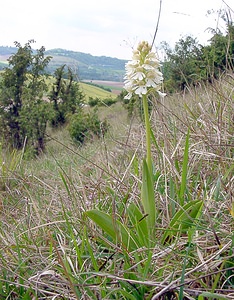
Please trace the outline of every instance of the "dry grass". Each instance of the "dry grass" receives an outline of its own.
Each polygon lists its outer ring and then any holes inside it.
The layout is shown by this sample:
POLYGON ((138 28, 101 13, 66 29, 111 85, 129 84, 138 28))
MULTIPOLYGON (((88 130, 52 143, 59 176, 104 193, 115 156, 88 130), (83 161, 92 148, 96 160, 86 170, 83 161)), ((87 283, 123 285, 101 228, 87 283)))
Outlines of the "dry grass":
POLYGON ((133 253, 126 253, 83 216, 87 209, 96 207, 112 214, 126 222, 125 206, 131 201, 139 202, 141 177, 141 160, 145 154, 143 126, 138 118, 128 119, 127 113, 119 103, 113 106, 99 109, 100 116, 109 120, 111 127, 109 134, 102 140, 94 140, 81 148, 75 147, 70 141, 66 130, 50 133, 51 138, 48 144, 47 153, 33 161, 21 161, 21 156, 2 154, 1 164, 7 166, 5 173, 1 172, 0 211, 1 224, 0 231, 0 299, 177 299, 234 299, 234 238, 233 234, 234 146, 234 78, 230 75, 212 85, 188 89, 185 93, 166 97, 163 101, 154 101, 151 121, 155 139, 153 152, 154 158, 156 201, 159 212, 155 247, 152 251, 152 257, 144 256, 145 250, 139 249, 133 253), (186 188, 186 201, 201 199, 204 203, 202 214, 192 228, 177 237, 169 244, 160 243, 164 232, 178 207, 176 199, 180 184, 185 140, 189 128, 190 133, 188 170, 186 188))

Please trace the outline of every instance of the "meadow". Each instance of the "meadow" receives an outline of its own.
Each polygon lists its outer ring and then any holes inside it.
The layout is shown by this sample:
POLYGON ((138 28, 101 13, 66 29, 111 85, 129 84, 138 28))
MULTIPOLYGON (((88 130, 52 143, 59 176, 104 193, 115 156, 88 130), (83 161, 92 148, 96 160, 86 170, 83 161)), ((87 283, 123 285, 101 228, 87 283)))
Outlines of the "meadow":
POLYGON ((101 100, 107 98, 115 98, 116 96, 117 95, 113 92, 115 91, 109 92, 99 87, 90 85, 85 83, 86 82, 80 82, 79 84, 80 90, 84 93, 85 97, 85 100, 88 101, 89 97, 95 98, 99 98, 101 100))
POLYGON ((184 92, 168 95, 163 99, 152 99, 152 109, 150 114, 154 179, 155 203, 157 210, 155 236, 150 247, 141 246, 137 247, 134 238, 139 238, 141 226, 147 217, 136 218, 140 213, 131 214, 129 208, 133 204, 141 210, 142 160, 145 155, 145 129, 137 110, 130 117, 120 101, 109 107, 99 107, 98 114, 102 120, 106 119, 110 123, 109 133, 100 139, 94 138, 81 147, 74 146, 65 127, 61 130, 47 130, 47 152, 35 159, 29 160, 24 159, 24 152, 0 150, 0 294, 0 299, 159 299, 199 299, 234 299, 234 201, 233 197, 234 185, 234 74, 228 74, 211 84, 203 84, 196 87, 188 87, 184 92), (106 213, 106 221, 112 220, 105 230, 90 218, 90 213, 96 209, 106 213), (199 208, 193 216, 194 208, 199 202, 199 208), (128 243, 123 240, 126 232, 128 243), (128 239, 131 234, 133 245, 128 239), (187 207, 181 203, 182 198, 187 207))
MULTIPOLYGON (((116 98, 116 92, 111 90, 111 92, 107 91, 101 87, 102 85, 100 84, 100 88, 97 84, 97 86, 93 86, 84 82, 79 82, 79 88, 82 93, 83 93, 85 102, 88 102, 89 98, 97 98, 101 100, 108 98, 116 98)), ((54 78, 51 76, 50 76, 46 78, 46 83, 49 87, 51 89, 54 82, 54 78)), ((115 89, 115 87, 113 83, 111 86, 107 85, 105 86, 115 89)), ((118 85, 118 83, 115 84, 118 85)))
MULTIPOLYGON (((122 91, 124 83, 122 82, 109 81, 97 80, 87 80, 88 83, 90 83, 101 86, 108 89, 108 88, 111 89, 112 92, 117 95, 122 91)), ((86 82, 85 80, 84 83, 86 82)))

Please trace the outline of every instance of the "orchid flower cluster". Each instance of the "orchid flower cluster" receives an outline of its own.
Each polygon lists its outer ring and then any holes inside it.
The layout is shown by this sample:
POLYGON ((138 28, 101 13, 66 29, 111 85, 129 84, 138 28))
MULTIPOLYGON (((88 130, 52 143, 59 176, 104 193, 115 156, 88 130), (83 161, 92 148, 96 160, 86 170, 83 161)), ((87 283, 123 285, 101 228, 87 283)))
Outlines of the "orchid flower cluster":
POLYGON ((126 64, 126 68, 125 84, 124 88, 129 93, 125 97, 125 99, 130 99, 134 93, 135 94, 142 98, 142 95, 146 95, 152 88, 158 92, 161 97, 165 96, 165 94, 160 92, 161 85, 163 80, 163 74, 159 71, 160 63, 155 53, 151 51, 151 47, 147 41, 143 41, 138 45, 137 50, 133 51, 133 56, 131 61, 126 64))

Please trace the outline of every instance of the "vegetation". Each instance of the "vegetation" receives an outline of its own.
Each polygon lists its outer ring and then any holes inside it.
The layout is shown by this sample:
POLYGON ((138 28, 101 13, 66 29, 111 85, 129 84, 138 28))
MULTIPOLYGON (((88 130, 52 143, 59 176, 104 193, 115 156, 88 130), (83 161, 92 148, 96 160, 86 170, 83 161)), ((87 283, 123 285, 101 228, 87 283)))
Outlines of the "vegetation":
POLYGON ((45 53, 54 57, 51 62, 50 67, 52 71, 64 63, 71 67, 76 69, 80 80, 91 80, 95 79, 97 80, 101 80, 122 81, 124 74, 124 69, 126 61, 115 58, 108 57, 104 56, 93 56, 90 54, 72 51, 61 49, 52 49, 54 50, 49 50, 45 53))
POLYGON ((80 112, 73 115, 70 121, 69 128, 70 135, 74 141, 80 145, 82 145, 85 141, 86 140, 91 140, 95 137, 99 137, 104 136, 108 128, 108 125, 105 119, 103 123, 99 118, 96 111, 89 113, 85 113, 81 111, 80 112))
POLYGON ((114 102, 115 104, 117 100, 116 98, 114 99, 110 97, 111 98, 99 99, 98 97, 94 98, 93 97, 89 97, 89 101, 88 102, 89 106, 93 107, 98 106, 110 106, 114 104, 114 102))
POLYGON ((102 85, 91 82, 87 82, 86 80, 86 84, 87 84, 98 87, 108 92, 111 92, 111 88, 109 87, 105 87, 102 85))
POLYGON ((99 88, 101 88, 106 91, 109 91, 116 95, 120 95, 118 94, 123 90, 124 82, 110 81, 92 80, 90 81, 86 80, 81 82, 86 83, 87 83, 91 85, 91 86, 95 86, 99 88))
MULTIPOLYGON (((18 52, 10 58, 10 67, 3 72, 1 84, 1 128, 5 138, 15 142, 15 148, 0 144, 0 299, 118 299, 185 300, 234 299, 234 204, 233 200, 234 180, 234 154, 233 91, 234 81, 232 60, 222 61, 218 55, 214 62, 222 62, 226 66, 223 70, 220 64, 213 64, 210 79, 206 70, 206 80, 199 80, 199 85, 187 74, 185 85, 181 85, 184 76, 172 77, 182 73, 168 67, 173 61, 169 60, 167 72, 173 79, 166 87, 172 91, 164 98, 152 93, 149 98, 144 93, 141 101, 137 96, 124 103, 128 110, 118 101, 110 106, 99 106, 98 110, 81 105, 82 95, 75 81, 73 90, 73 73, 65 65, 56 69, 53 81, 46 85, 44 69, 48 62, 43 48, 34 53, 29 42, 23 47, 17 43, 18 52), (56 128, 46 126, 46 131, 42 131, 47 139, 47 151, 31 159, 27 159, 24 135, 26 131, 30 141, 34 141, 34 130, 41 120, 37 116, 51 116, 51 111, 59 113, 66 118, 64 125, 56 128), (182 88, 184 93, 171 92, 182 88), (73 91, 80 93, 74 97, 73 91)), ((188 38, 172 53, 176 59, 179 52, 194 46, 195 40, 188 38)), ((192 64, 181 64, 179 68, 196 68, 195 59, 188 50, 187 60, 192 64)), ((122 92, 119 99, 126 95, 122 92)))
MULTIPOLYGON (((93 56, 90 54, 79 52, 71 51, 63 49, 53 49, 45 51, 45 55, 53 57, 47 67, 47 72, 50 74, 54 74, 55 71, 63 65, 66 65, 72 69, 74 74, 81 80, 94 80, 92 79, 100 80, 119 81, 123 81, 124 71, 126 61, 119 59, 110 57, 102 56, 93 56)), ((7 57, 12 55, 17 52, 17 47, 8 47, 0 46, 0 55, 7 57)))
POLYGON ((110 92, 107 91, 102 89, 102 88, 87 84, 87 83, 82 82, 79 84, 80 88, 80 89, 83 93, 85 97, 85 101, 88 102, 89 98, 90 97, 94 98, 98 98, 100 100, 107 98, 115 98, 116 96, 114 93, 110 92))
POLYGON ((54 76, 55 74, 55 81, 52 85, 52 90, 49 95, 49 99, 53 106, 53 114, 50 120, 53 127, 57 127, 66 123, 67 122, 67 118, 69 114, 74 114, 78 111, 81 111, 81 107, 83 103, 84 95, 79 89, 78 82, 74 80, 74 75, 71 69, 68 66, 67 74, 65 71, 65 64, 56 70, 54 76), (65 78, 66 76, 67 80, 65 78))
POLYGON ((35 55, 33 55, 31 45, 33 40, 22 46, 16 42, 18 53, 10 57, 9 62, 9 66, 2 75, 0 102, 1 104, 0 109, 1 123, 0 130, 6 142, 7 143, 17 149, 22 149, 27 139, 27 143, 33 145, 34 149, 39 152, 44 150, 44 142, 46 126, 49 117, 46 103, 43 100, 43 95, 46 88, 44 78, 42 77, 45 67, 49 63, 50 57, 44 57, 44 48, 39 49, 35 55))
POLYGON ((163 101, 153 101, 151 123, 154 136, 152 150, 154 169, 155 198, 158 213, 156 221, 155 244, 152 248, 138 247, 115 239, 115 226, 120 222, 127 231, 132 230, 133 244, 141 227, 139 211, 132 214, 131 206, 140 204, 141 160, 145 153, 142 143, 143 127, 139 119, 129 120, 125 109, 118 103, 111 107, 99 109, 100 118, 107 118, 111 125, 110 134, 100 141, 94 140, 78 150, 70 142, 66 128, 51 133, 47 153, 33 161, 22 160, 23 152, 1 152, 2 185, 1 198, 2 203, 1 218, 1 276, 0 294, 2 298, 11 296, 11 299, 35 297, 41 299, 60 297, 67 299, 152 299, 172 299, 179 296, 184 299, 232 299, 234 258, 233 247, 233 213, 234 209, 231 196, 233 188, 233 123, 232 119, 233 99, 231 95, 234 79, 231 73, 210 85, 191 89, 184 95, 169 96, 163 101), (113 216, 109 221, 109 232, 104 232, 85 217, 85 212, 98 208, 113 216), (203 207, 193 224, 188 227, 189 221, 186 213, 179 215, 175 213, 180 210, 180 198, 187 203, 203 203, 203 207))
MULTIPOLYGON (((63 65, 55 71, 54 80, 48 81, 46 77, 45 69, 52 57, 46 56, 44 47, 36 51, 33 51, 31 45, 35 41, 31 40, 24 46, 17 42, 15 43, 18 51, 9 58, 9 65, 2 74, 0 94, 0 118, 1 116, 0 130, 5 145, 20 150, 24 148, 33 155, 37 155, 45 151, 45 143, 46 133, 49 123, 53 128, 67 124, 72 115, 76 114, 80 115, 82 108, 84 96, 80 90, 78 82, 74 80, 74 74, 70 68, 63 65)), ((92 131, 99 130, 94 126, 99 126, 98 122, 92 124, 92 131)), ((87 124, 88 128, 83 124, 84 131, 89 130, 90 124, 87 124)))
POLYGON ((182 38, 177 42, 174 49, 170 48, 167 43, 163 43, 162 47, 165 51, 166 55, 166 59, 163 65, 163 71, 165 79, 165 88, 167 92, 172 92, 185 89, 188 85, 197 85, 203 81, 207 81, 212 82, 214 78, 218 78, 227 69, 234 70, 234 62, 233 58, 234 48, 234 26, 230 15, 220 10, 218 13, 225 22, 226 26, 226 32, 222 33, 219 29, 215 30, 210 28, 213 34, 209 45, 203 46, 199 44, 196 38, 189 36, 182 38))

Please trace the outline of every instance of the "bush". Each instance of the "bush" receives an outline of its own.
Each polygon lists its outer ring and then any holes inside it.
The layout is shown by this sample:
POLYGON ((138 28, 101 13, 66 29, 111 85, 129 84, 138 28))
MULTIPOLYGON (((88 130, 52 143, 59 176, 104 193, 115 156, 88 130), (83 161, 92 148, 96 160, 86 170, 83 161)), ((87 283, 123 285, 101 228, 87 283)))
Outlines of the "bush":
POLYGON ((98 105, 100 100, 96 97, 97 98, 89 97, 89 99, 88 103, 90 106, 91 107, 97 106, 98 105))
POLYGON ((104 135, 108 129, 108 124, 106 120, 102 122, 99 118, 96 112, 90 113, 86 113, 80 112, 73 115, 72 116, 70 120, 69 128, 69 132, 71 137, 75 142, 79 144, 83 144, 87 139, 91 139, 96 136, 97 137, 105 136, 104 135))
POLYGON ((110 106, 116 103, 118 101, 116 99, 110 98, 106 98, 100 101, 100 107, 101 105, 106 106, 110 106))
POLYGON ((98 105, 99 106, 110 106, 116 103, 117 101, 117 99, 114 99, 110 97, 111 98, 99 99, 98 97, 94 98, 93 97, 89 97, 89 99, 88 104, 92 107, 94 107, 98 105))

